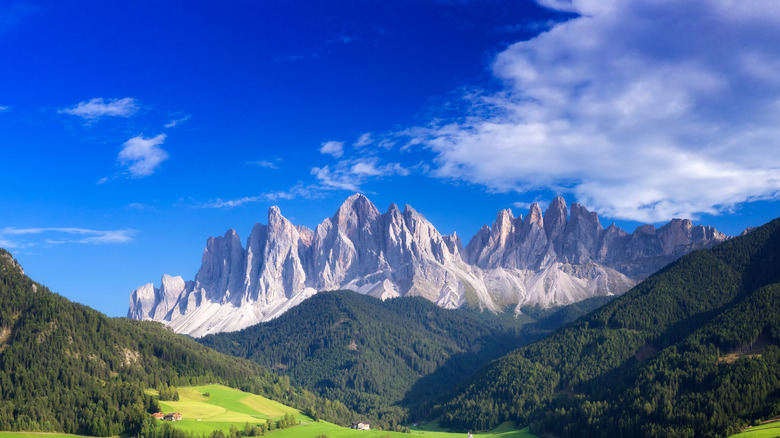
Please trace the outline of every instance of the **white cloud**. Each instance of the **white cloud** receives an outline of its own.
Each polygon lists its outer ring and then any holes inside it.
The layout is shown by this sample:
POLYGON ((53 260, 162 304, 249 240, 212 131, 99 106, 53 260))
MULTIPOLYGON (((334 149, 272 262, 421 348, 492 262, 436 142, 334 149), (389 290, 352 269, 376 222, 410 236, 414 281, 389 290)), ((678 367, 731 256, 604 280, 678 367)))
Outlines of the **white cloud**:
POLYGON ((341 157, 343 154, 343 150, 344 142, 334 141, 328 141, 321 144, 320 151, 323 154, 327 154, 337 158, 341 157))
POLYGON ((124 143, 123 148, 120 152, 118 158, 119 165, 128 166, 128 170, 132 178, 139 178, 152 175, 158 166, 169 157, 166 151, 159 147, 164 141, 167 135, 161 134, 155 137, 146 138, 141 135, 132 138, 124 143))
POLYGON ((171 128, 175 127, 179 124, 184 122, 190 119, 192 117, 188 115, 177 119, 174 119, 164 125, 165 128, 171 128))
POLYGON ((579 17, 560 24, 530 40, 514 44, 496 57, 492 72, 507 85, 503 91, 489 95, 469 94, 474 111, 464 119, 405 131, 412 139, 408 145, 421 144, 434 153, 433 174, 441 178, 464 180, 503 192, 542 189, 572 193, 578 201, 608 217, 651 222, 728 211, 739 203, 760 199, 777 199, 780 195, 780 128, 778 121, 780 94, 780 3, 772 0, 679 2, 670 0, 642 0, 622 2, 591 0, 544 0, 546 7, 579 12, 579 17))
POLYGON ((275 202, 279 200, 289 200, 298 198, 311 199, 319 197, 318 191, 316 187, 308 186, 304 186, 302 182, 298 182, 295 186, 291 187, 289 190, 281 191, 268 192, 257 195, 244 197, 235 199, 223 199, 219 198, 197 206, 197 208, 230 208, 239 207, 246 204, 260 202, 275 202))
POLYGON ((5 112, 10 110, 10 108, 11 107, 7 106, 0 105, 0 112, 5 112))
POLYGON ((372 134, 371 132, 367 132, 363 134, 353 143, 353 147, 360 148, 366 146, 374 142, 375 141, 371 138, 372 134))
POLYGON ((120 99, 112 99, 107 102, 102 98, 94 98, 88 101, 83 101, 72 107, 59 110, 58 112, 73 115, 91 121, 98 119, 103 116, 124 117, 129 117, 133 115, 138 111, 139 107, 135 99, 127 97, 120 99))
POLYGON ((27 241, 23 242, 16 240, 9 239, 9 237, 20 236, 40 235, 53 236, 43 239, 46 244, 64 244, 68 243, 89 244, 102 244, 125 243, 132 241, 137 231, 132 229, 106 230, 98 230, 68 227, 26 228, 7 227, 0 230, 0 243, 6 247, 14 247, 21 248, 35 245, 37 243, 27 241))
POLYGON ((378 157, 363 157, 361 158, 343 160, 339 162, 334 166, 314 167, 311 172, 324 189, 336 189, 352 191, 360 191, 360 186, 371 178, 378 178, 396 175, 406 176, 411 172, 399 163, 394 163, 380 164, 378 157))
MULTIPOLYGON (((251 164, 260 167, 271 169, 279 169, 278 165, 274 162, 266 160, 262 160, 260 161, 255 161, 247 162, 247 164, 251 164)), ((278 159, 274 161, 280 161, 280 159, 278 159)))
POLYGON ((109 178, 107 177, 100 177, 102 178, 98 179, 96 183, 99 185, 100 185, 104 184, 109 181, 109 178))
POLYGON ((372 157, 355 160, 350 167, 350 173, 356 175, 374 176, 379 177, 397 175, 405 176, 409 174, 409 171, 401 166, 400 163, 390 163, 379 166, 377 157, 372 157))
POLYGON ((360 178, 348 172, 344 172, 343 169, 332 169, 327 165, 323 167, 316 167, 312 168, 311 173, 324 187, 331 189, 338 189, 350 191, 359 191, 359 186, 361 182, 360 178))

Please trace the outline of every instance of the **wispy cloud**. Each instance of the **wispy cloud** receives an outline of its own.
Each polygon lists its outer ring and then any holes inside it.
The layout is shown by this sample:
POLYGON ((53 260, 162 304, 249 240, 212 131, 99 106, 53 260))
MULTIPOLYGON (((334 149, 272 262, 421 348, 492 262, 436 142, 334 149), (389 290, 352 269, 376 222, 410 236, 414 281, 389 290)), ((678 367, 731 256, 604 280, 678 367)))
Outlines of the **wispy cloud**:
POLYGON ((169 158, 167 152, 159 147, 165 140, 167 134, 161 134, 155 137, 147 138, 142 135, 137 136, 125 142, 122 149, 119 154, 118 159, 119 164, 127 167, 131 177, 135 178, 139 178, 152 175, 160 164, 169 158))
POLYGON ((276 202, 280 200, 289 200, 302 198, 305 199, 313 199, 321 197, 320 191, 315 187, 309 186, 304 186, 303 182, 299 182, 288 190, 267 192, 255 195, 232 199, 226 199, 218 198, 215 200, 196 205, 196 208, 233 208, 242 206, 246 204, 261 202, 276 202))
POLYGON ((338 141, 327 141, 322 143, 320 149, 320 153, 330 155, 336 158, 340 158, 343 154, 343 150, 344 142, 338 141))
POLYGON ((133 240, 133 236, 138 232, 134 229, 100 230, 66 227, 34 228, 27 228, 7 227, 0 229, 0 245, 9 248, 24 248, 37 245, 41 243, 52 244, 108 244, 127 243, 133 240), (40 236, 45 238, 41 241, 28 238, 31 236, 40 236))
POLYGON ((149 211, 154 211, 155 209, 156 208, 152 205, 138 202, 133 202, 124 207, 128 210, 149 211))
POLYGON ((288 190, 267 192, 238 198, 226 199, 220 198, 196 205, 196 208, 233 208, 257 202, 275 202, 280 200, 303 199, 315 199, 324 197, 336 190, 361 191, 360 187, 368 181, 396 175, 407 175, 414 170, 419 170, 423 165, 417 165, 407 168, 396 162, 384 163, 377 157, 361 157, 341 160, 335 164, 312 168, 311 172, 317 183, 306 185, 301 181, 288 190))
POLYGON ((363 134, 353 143, 353 147, 360 148, 369 145, 375 141, 372 138, 372 134, 371 132, 367 132, 363 134))
POLYGON ((10 110, 10 108, 11 107, 7 106, 0 105, 0 112, 5 112, 10 110))
POLYGON ((127 97, 120 99, 111 99, 105 102, 103 98, 94 98, 88 101, 83 101, 69 108, 60 109, 58 112, 62 114, 68 114, 83 118, 89 121, 93 121, 105 116, 118 117, 129 117, 135 114, 139 108, 138 104, 135 99, 127 97))
POLYGON ((598 2, 582 0, 544 0, 546 7, 578 13, 579 17, 560 24, 530 40, 518 42, 498 55, 492 67, 494 75, 507 85, 503 90, 490 94, 469 93, 464 97, 471 107, 462 117, 406 131, 413 144, 421 145, 433 154, 433 176, 480 184, 492 190, 521 192, 543 189, 573 194, 578 201, 609 217, 651 222, 725 212, 745 201, 780 198, 780 127, 776 121, 780 99, 780 3, 772 1, 738 2, 715 0, 682 3, 670 0, 640 0, 628 2, 598 2))
POLYGON ((311 173, 317 180, 320 185, 325 189, 333 189, 353 191, 360 191, 360 187, 368 180, 396 175, 406 176, 410 173, 409 169, 396 162, 381 164, 378 157, 359 157, 361 158, 348 159, 339 161, 335 166, 326 165, 326 166, 312 168, 311 173))
POLYGON ((277 159, 274 161, 263 160, 257 161, 251 161, 247 162, 247 164, 254 165, 260 167, 271 169, 279 169, 278 165, 275 163, 281 160, 277 159))
POLYGON ((180 118, 174 119, 170 121, 163 126, 166 128, 172 128, 190 119, 191 117, 192 116, 188 115, 180 118))

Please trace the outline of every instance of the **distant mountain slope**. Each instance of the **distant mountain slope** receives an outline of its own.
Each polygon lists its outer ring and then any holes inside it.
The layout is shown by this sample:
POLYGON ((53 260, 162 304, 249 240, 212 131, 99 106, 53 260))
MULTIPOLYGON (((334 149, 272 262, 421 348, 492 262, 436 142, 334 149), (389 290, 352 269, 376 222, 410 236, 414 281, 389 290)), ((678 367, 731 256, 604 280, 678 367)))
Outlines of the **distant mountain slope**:
POLYGON ((0 249, 0 430, 36 430, 86 434, 99 436, 142 433, 150 418, 147 412, 157 404, 143 389, 164 386, 216 382, 260 394, 300 408, 315 406, 322 417, 343 423, 351 418, 344 405, 320 399, 307 392, 290 388, 289 381, 254 363, 218 353, 182 336, 175 334, 157 323, 110 318, 85 306, 73 303, 31 280, 7 251, 0 249))
POLYGON ((748 234, 709 249, 693 252, 647 279, 625 295, 549 337, 504 356, 475 375, 454 398, 438 407, 443 425, 484 429, 508 419, 533 424, 532 431, 560 436, 658 436, 720 436, 734 432, 758 418, 767 418, 780 414, 780 228, 780 218, 748 234))
MULTIPOLYGON (((451 310, 443 309, 420 297, 388 300, 384 301, 348 291, 318 293, 276 319, 236 332, 204 336, 199 341, 216 350, 252 360, 264 366, 276 368, 290 377, 292 382, 331 399, 337 399, 359 412, 379 413, 393 410, 392 406, 415 409, 438 398, 490 361, 513 349, 539 338, 553 329, 584 314, 594 306, 602 305, 606 299, 584 301, 580 306, 544 313, 536 324, 528 315, 517 319, 511 314, 496 314, 465 309, 451 310)), ((404 414, 396 410, 396 417, 401 418, 404 414)))
POLYGON ((471 307, 499 312, 510 306, 517 312, 522 306, 538 304, 545 307, 570 304, 590 297, 622 294, 643 278, 687 252, 726 240, 726 236, 711 227, 695 226, 688 220, 675 219, 658 229, 648 224, 629 234, 613 225, 603 230, 597 215, 574 202, 570 214, 563 198, 555 198, 543 216, 538 204, 533 204, 527 216, 515 218, 509 210, 500 211, 492 227, 484 226, 463 249, 459 236, 442 234, 422 215, 407 204, 402 211, 394 203, 383 214, 362 194, 351 195, 331 218, 327 218, 313 230, 290 223, 275 206, 269 209, 267 225, 256 223, 244 247, 234 229, 222 236, 208 239, 199 270, 193 282, 165 275, 159 288, 150 283, 133 290, 127 317, 161 321, 176 331, 197 337, 212 333, 233 331, 275 318, 317 292, 325 290, 347 289, 380 298, 420 296, 445 308, 471 307))

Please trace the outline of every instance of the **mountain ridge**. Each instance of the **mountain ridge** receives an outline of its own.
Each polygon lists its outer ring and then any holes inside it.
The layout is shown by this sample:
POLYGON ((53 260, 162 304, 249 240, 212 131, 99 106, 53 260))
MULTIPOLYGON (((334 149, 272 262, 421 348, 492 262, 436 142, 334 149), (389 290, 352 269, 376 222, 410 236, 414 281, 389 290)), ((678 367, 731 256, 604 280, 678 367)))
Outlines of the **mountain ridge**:
POLYGON ((509 210, 500 210, 492 227, 484 225, 464 248, 458 235, 442 235, 426 218, 407 204, 402 211, 395 203, 383 214, 362 194, 351 195, 330 218, 324 219, 314 230, 290 223, 277 206, 269 207, 267 225, 255 224, 244 248, 235 230, 207 240, 200 269, 192 282, 164 275, 159 288, 150 283, 131 292, 128 318, 163 321, 175 331, 198 337, 210 333, 236 330, 274 318, 321 290, 348 289, 383 299, 405 296, 421 296, 447 309, 469 305, 494 312, 513 305, 516 313, 523 306, 537 304, 545 307, 568 304, 595 296, 620 294, 662 266, 693 249, 710 246, 728 238, 711 227, 693 226, 690 220, 675 219, 660 228, 645 224, 630 235, 613 225, 603 230, 597 214, 574 202, 570 213, 563 198, 557 197, 543 214, 538 204, 532 204, 528 215, 515 218, 509 210))
POLYGON ((715 246, 690 253, 656 273, 624 295, 544 339, 503 356, 464 382, 459 390, 437 407, 442 426, 480 429, 508 420, 531 425, 531 432, 542 435, 597 437, 620 436, 723 436, 735 433, 748 425, 780 414, 780 367, 780 315, 777 311, 780 293, 780 218, 747 234, 715 246))

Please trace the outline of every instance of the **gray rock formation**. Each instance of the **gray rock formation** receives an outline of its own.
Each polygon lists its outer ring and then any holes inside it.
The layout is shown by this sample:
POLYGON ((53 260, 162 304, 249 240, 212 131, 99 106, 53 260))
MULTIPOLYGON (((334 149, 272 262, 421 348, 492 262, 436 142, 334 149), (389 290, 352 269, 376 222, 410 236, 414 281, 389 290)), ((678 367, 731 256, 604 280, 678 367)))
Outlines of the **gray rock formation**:
POLYGON ((421 296, 446 308, 456 308, 467 304, 493 311, 512 306, 518 313, 523 305, 536 304, 544 306, 567 304, 598 295, 620 294, 660 267, 687 252, 725 240, 726 236, 709 227, 693 226, 690 221, 677 219, 656 230, 652 225, 642 226, 631 235, 612 225, 604 231, 596 214, 575 203, 569 215, 564 199, 556 197, 543 216, 538 204, 532 205, 527 217, 514 218, 510 210, 499 211, 492 227, 483 226, 464 249, 457 235, 443 236, 426 219, 407 204, 402 211, 394 204, 383 214, 363 194, 350 196, 331 218, 326 219, 313 230, 292 225, 275 206, 269 209, 267 225, 255 224, 244 249, 236 232, 230 229, 224 236, 208 239, 196 280, 187 283, 180 277, 163 276, 160 289, 149 283, 131 292, 128 318, 160 320, 176 331, 198 337, 209 333, 237 330, 275 317, 320 290, 350 289, 384 299, 405 296, 421 296))

